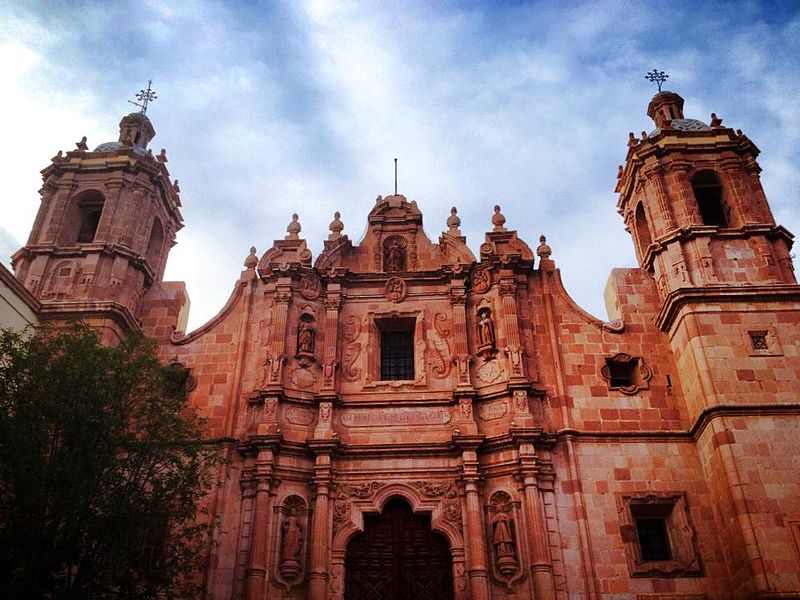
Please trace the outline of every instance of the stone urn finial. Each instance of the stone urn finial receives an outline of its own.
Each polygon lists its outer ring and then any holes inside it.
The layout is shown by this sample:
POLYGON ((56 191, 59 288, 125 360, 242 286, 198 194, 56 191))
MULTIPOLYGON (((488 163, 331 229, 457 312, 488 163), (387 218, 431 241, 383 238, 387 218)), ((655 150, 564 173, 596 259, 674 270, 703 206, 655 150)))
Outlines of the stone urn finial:
POLYGON ((550 246, 546 243, 546 239, 545 235, 541 235, 539 239, 540 242, 537 248, 536 253, 540 258, 545 260, 549 259, 552 253, 550 246))
POLYGON ((459 236, 462 235, 459 228, 461 224, 461 219, 457 216, 457 207, 452 207, 450 212, 450 216, 447 218, 446 223, 451 234, 459 236))
POLYGON ((292 220, 287 227, 288 234, 285 239, 290 240, 295 240, 300 239, 298 235, 302 229, 300 224, 298 220, 298 214, 292 214, 292 220))
POLYGON ((494 214, 492 217, 491 221, 493 225, 493 231, 498 232, 503 232, 507 230, 504 226, 506 219, 504 215, 499 211, 501 210, 499 205, 494 205, 494 214))
POLYGON ((334 212, 334 220, 329 224, 329 228, 331 232, 328 237, 329 240, 333 240, 337 239, 341 237, 341 233, 344 228, 344 224, 340 219, 341 216, 339 211, 334 212))
POLYGON ((253 269, 257 266, 258 262, 258 258, 256 256, 256 247, 252 246, 250 249, 249 253, 244 262, 244 266, 248 269, 253 269))

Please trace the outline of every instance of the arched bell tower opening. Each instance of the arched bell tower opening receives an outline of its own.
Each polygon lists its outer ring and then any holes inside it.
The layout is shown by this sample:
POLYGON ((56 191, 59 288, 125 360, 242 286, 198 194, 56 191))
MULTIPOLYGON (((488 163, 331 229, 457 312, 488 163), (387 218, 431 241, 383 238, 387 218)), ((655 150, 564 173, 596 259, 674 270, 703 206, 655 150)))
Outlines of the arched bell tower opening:
POLYGON ((703 170, 695 174, 691 179, 692 188, 703 224, 725 228, 730 226, 729 214, 723 199, 723 189, 719 178, 715 172, 710 170, 703 170))
POLYGON ((454 600, 451 547, 442 535, 432 530, 430 515, 414 514, 408 503, 398 496, 389 500, 380 514, 367 515, 364 520, 364 530, 352 538, 347 547, 345 562, 345 600, 454 600))

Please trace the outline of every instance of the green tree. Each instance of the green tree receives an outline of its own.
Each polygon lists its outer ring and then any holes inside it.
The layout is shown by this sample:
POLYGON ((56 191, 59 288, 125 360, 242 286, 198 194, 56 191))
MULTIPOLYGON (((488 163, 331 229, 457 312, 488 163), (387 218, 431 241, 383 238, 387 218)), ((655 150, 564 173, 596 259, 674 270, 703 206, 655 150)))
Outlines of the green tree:
POLYGON ((217 457, 213 447, 203 441, 203 423, 185 404, 185 369, 160 365, 152 345, 140 335, 132 335, 115 347, 103 347, 92 330, 80 324, 65 329, 23 334, 0 330, 0 598, 94 599, 99 598, 196 598, 196 566, 207 550, 212 526, 199 507, 209 490, 217 457))

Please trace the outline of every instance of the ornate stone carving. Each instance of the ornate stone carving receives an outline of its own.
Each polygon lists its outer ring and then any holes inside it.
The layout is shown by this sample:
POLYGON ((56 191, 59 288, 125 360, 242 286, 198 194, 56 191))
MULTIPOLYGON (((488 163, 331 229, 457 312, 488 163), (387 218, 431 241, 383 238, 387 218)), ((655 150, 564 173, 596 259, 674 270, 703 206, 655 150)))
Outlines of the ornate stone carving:
POLYGON ((432 377, 439 379, 443 379, 449 375, 451 367, 451 362, 450 347, 447 340, 451 331, 444 327, 447 322, 447 318, 445 314, 440 312, 436 314, 433 325, 428 329, 428 342, 427 346, 428 352, 428 369, 432 377))
POLYGON ((357 367, 356 364, 360 356, 362 344, 359 340, 361 332, 361 319, 356 315, 350 315, 345 318, 344 344, 343 357, 343 376, 346 381, 355 381, 360 379, 362 375, 362 369, 357 367))
POLYGON ((491 279, 489 271, 487 268, 477 268, 472 275, 472 289, 478 293, 484 293, 489 290, 491 283, 491 279))
POLYGON ((625 394, 630 395, 637 393, 640 389, 648 389, 650 380, 652 376, 652 371, 645 363, 643 358, 635 357, 625 353, 619 353, 611 357, 606 358, 604 363, 600 370, 601 375, 608 383, 610 390, 618 390, 625 394))
POLYGON ((305 389, 313 387, 317 382, 317 378, 310 368, 306 366, 300 366, 291 371, 290 378, 291 384, 298 388, 305 389))
POLYGON ((407 294, 407 287, 405 282, 400 276, 392 276, 387 281, 384 287, 384 294, 387 299, 392 302, 398 303, 404 300, 407 294))
POLYGON ((363 499, 367 499, 371 497, 386 484, 384 482, 372 481, 360 485, 348 484, 341 485, 338 490, 334 503, 333 518, 333 523, 334 531, 339 529, 350 517, 351 504, 352 498, 363 499))
POLYGON ((306 274, 300 280, 298 291, 302 297, 308 300, 312 300, 316 299, 320 296, 322 289, 322 285, 320 280, 316 275, 310 274, 306 274))
POLYGON ((436 497, 444 495, 447 490, 449 489, 451 484, 439 482, 437 483, 419 480, 411 482, 412 487, 413 487, 419 491, 424 495, 430 497, 436 497))
POLYGON ((493 383, 501 378, 505 372, 498 360, 484 358, 483 363, 477 368, 477 372, 476 374, 479 381, 485 384, 493 383))
POLYGON ((488 509, 488 522, 490 529, 490 537, 492 545, 492 572, 495 577, 510 588, 511 582, 521 574, 521 568, 515 520, 513 515, 514 505, 509 494, 503 491, 498 491, 492 495, 488 509))
POLYGON ((462 419, 467 420, 472 420, 472 402, 471 398, 464 397, 459 400, 460 411, 462 419))
POLYGON ((513 395, 517 413, 526 413, 530 412, 528 398, 528 394, 526 390, 514 390, 513 395))
POLYGON ((446 520, 454 524, 460 529, 462 525, 462 518, 461 501, 457 489, 452 484, 445 495, 443 502, 443 513, 446 520))

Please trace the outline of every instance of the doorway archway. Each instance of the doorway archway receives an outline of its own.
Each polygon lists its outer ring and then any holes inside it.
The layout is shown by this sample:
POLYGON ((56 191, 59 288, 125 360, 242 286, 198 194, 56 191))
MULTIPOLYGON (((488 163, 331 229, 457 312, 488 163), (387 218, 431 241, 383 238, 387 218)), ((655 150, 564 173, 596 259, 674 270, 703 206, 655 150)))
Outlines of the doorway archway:
POLYGON ((366 516, 364 520, 364 530, 352 538, 347 547, 345 562, 345 600, 453 600, 452 559, 448 542, 442 536, 431 529, 431 521, 429 515, 416 515, 403 499, 395 497, 387 503, 380 514, 366 516))

